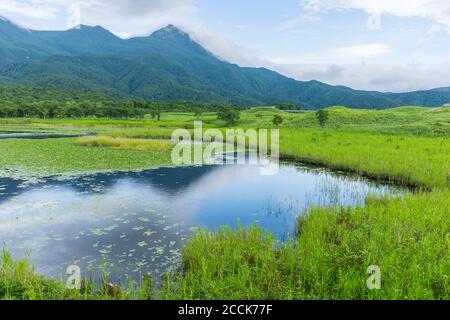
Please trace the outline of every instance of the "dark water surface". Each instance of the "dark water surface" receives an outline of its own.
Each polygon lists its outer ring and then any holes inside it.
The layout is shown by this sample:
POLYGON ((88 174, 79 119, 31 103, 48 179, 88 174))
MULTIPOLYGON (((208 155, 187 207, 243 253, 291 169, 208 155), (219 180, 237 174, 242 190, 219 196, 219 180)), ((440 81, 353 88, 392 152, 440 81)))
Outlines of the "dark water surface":
POLYGON ((43 139, 66 138, 77 137, 92 136, 97 135, 94 133, 67 133, 47 132, 43 132, 21 131, 0 131, 0 139, 43 139))
POLYGON ((139 281, 144 274, 149 273, 156 277, 170 269, 179 267, 180 248, 199 226, 215 229, 222 225, 236 226, 239 222, 245 226, 255 223, 272 232, 281 240, 285 240, 293 232, 296 217, 307 207, 314 204, 329 205, 341 204, 353 206, 363 202, 368 193, 394 193, 402 191, 394 187, 378 184, 359 178, 291 164, 284 164, 276 175, 262 176, 258 167, 249 165, 210 166, 182 168, 164 168, 139 172, 115 172, 65 179, 54 177, 32 183, 0 177, 0 241, 17 257, 28 257, 36 266, 38 272, 48 276, 63 277, 68 266, 74 264, 80 266, 84 276, 98 276, 102 270, 110 273, 111 280, 123 280, 130 278, 139 281))

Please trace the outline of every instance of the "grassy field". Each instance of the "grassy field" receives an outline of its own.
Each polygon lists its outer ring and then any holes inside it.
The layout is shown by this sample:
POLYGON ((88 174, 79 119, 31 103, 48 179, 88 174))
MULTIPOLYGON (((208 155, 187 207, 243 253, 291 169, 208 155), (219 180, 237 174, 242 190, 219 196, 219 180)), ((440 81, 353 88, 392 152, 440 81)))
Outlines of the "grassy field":
MULTIPOLYGON (((410 107, 404 107, 385 110, 358 110, 341 107, 332 107, 327 109, 329 113, 329 120, 326 124, 325 128, 349 132, 354 132, 394 134, 406 134, 424 136, 450 136, 450 107, 434 108, 410 107)), ((205 113, 198 118, 191 113, 163 113, 159 122, 151 119, 137 120, 95 119, 0 119, 0 128, 37 130, 57 128, 66 130, 77 129, 96 131, 104 130, 109 131, 132 129, 132 130, 141 129, 150 129, 155 130, 155 128, 167 129, 180 128, 192 129, 194 120, 201 120, 205 128, 216 127, 222 127, 226 124, 222 120, 218 120, 216 113, 205 113)), ((241 113, 241 117, 236 126, 240 127, 263 128, 274 128, 273 119, 274 115, 280 115, 283 119, 282 127, 302 129, 307 128, 320 128, 314 113, 309 112, 297 114, 289 113, 268 107, 252 108, 241 113)))
MULTIPOLYGON (((124 287, 119 291, 106 288, 94 290, 87 287, 79 292, 66 291, 62 282, 45 279, 35 274, 26 261, 14 261, 5 253, 0 266, 0 298, 25 299, 128 299, 132 298, 201 299, 449 299, 449 279, 450 269, 448 252, 450 228, 448 217, 450 210, 450 108, 433 109, 409 107, 380 111, 354 110, 335 107, 330 109, 330 118, 325 127, 321 129, 313 113, 291 114, 269 108, 257 108, 243 112, 236 127, 273 128, 272 119, 276 113, 284 118, 281 130, 281 153, 284 158, 322 165, 404 185, 418 187, 422 190, 402 198, 384 198, 368 197, 365 206, 354 208, 310 208, 298 221, 298 236, 285 244, 278 244, 273 237, 256 227, 232 231, 226 227, 215 233, 200 231, 183 249, 184 271, 157 289, 146 283, 137 288, 124 287), (367 268, 371 265, 379 265, 382 275, 382 289, 371 291, 366 288, 367 268)), ((69 130, 96 132, 105 137, 96 137, 93 141, 70 139, 38 140, 0 140, 0 167, 46 174, 142 168, 170 164, 170 153, 165 145, 156 146, 150 139, 167 139, 176 127, 192 129, 194 114, 174 113, 162 115, 162 122, 133 120, 74 119, 62 120, 0 120, 0 130, 24 129, 69 130), (138 150, 147 144, 152 151, 138 150)), ((224 127, 214 114, 204 114, 205 127, 224 127)))

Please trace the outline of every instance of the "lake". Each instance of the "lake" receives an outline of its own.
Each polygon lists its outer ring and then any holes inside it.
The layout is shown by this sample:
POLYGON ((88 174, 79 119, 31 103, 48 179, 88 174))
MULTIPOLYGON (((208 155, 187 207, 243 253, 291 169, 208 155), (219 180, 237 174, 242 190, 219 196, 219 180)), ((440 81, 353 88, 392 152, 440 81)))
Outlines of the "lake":
POLYGON ((71 177, 57 176, 34 181, 28 181, 0 178, 0 242, 17 257, 28 257, 39 273, 54 277, 63 277, 68 266, 74 264, 80 266, 83 276, 99 279, 102 270, 108 272, 112 280, 124 281, 129 278, 139 281, 147 272, 157 278, 168 270, 180 267, 180 249, 198 228, 216 229, 223 224, 232 226, 257 224, 275 234, 281 242, 294 233, 295 218, 311 205, 335 205, 354 206, 363 202, 368 193, 387 194, 403 192, 399 188, 332 171, 284 162, 276 175, 267 176, 261 175, 260 168, 252 165, 240 165, 164 168, 135 172, 115 172, 71 177))

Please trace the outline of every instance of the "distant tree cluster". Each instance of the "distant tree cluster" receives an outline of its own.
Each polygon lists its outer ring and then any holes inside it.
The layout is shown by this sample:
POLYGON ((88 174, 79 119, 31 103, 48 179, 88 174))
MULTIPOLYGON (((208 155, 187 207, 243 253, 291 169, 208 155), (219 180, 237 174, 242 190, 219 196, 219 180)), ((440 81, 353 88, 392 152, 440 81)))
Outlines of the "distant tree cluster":
POLYGON ((61 118, 80 118, 85 117, 108 118, 143 118, 148 115, 159 121, 162 112, 194 112, 198 118, 205 112, 221 111, 227 108, 233 109, 233 107, 218 104, 191 102, 192 101, 157 101, 125 99, 115 98, 100 94, 72 92, 61 90, 36 87, 22 87, 0 86, 0 118, 40 118, 44 119, 61 118))
POLYGON ((282 103, 277 103, 273 104, 273 106, 280 110, 288 111, 293 110, 305 110, 309 109, 307 107, 292 103, 286 102, 280 102, 282 103))
POLYGON ((222 108, 218 113, 218 119, 225 121, 227 125, 234 125, 240 118, 240 111, 235 108, 227 106, 227 107, 222 108))
POLYGON ((55 100, 49 100, 36 102, 20 101, 8 101, 0 100, 0 117, 36 118, 48 119, 55 118, 76 118, 87 117, 110 118, 143 118, 148 112, 148 110, 132 107, 125 103, 96 101, 86 100, 79 102, 71 101, 67 102, 63 102, 55 100))
POLYGON ((273 118, 273 124, 278 127, 279 126, 283 123, 284 119, 279 115, 275 115, 273 118))
POLYGON ((329 112, 327 110, 321 109, 316 112, 316 117, 321 127, 325 127, 326 124, 329 118, 329 112))

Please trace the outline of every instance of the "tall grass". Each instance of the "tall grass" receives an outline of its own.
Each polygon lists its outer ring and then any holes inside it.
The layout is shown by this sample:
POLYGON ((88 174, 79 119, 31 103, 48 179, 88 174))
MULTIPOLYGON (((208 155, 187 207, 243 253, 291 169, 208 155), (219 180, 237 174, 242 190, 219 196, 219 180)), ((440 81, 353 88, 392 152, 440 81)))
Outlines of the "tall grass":
POLYGON ((171 144, 161 141, 147 140, 139 139, 117 138, 110 137, 106 136, 101 136, 97 137, 84 137, 76 140, 75 144, 82 146, 91 147, 108 147, 126 150, 147 151, 166 151, 171 149, 171 144))
POLYGON ((295 244, 291 242, 277 246, 275 238, 269 233, 264 233, 262 229, 254 226, 247 230, 241 227, 234 231, 227 227, 223 227, 216 233, 205 231, 199 231, 187 244, 182 251, 184 272, 162 288, 163 297, 167 299, 277 299, 284 297, 293 297, 292 289, 296 287, 293 275, 299 271, 298 257, 295 244))
POLYGON ((104 300, 117 300, 140 299, 145 300, 152 299, 156 293, 154 286, 149 278, 144 278, 139 287, 132 284, 118 286, 108 283, 106 277, 103 284, 100 285, 92 283, 87 279, 82 280, 81 290, 67 289, 66 285, 63 280, 48 279, 41 275, 37 274, 34 269, 27 260, 14 260, 9 252, 4 249, 0 256, 0 300, 104 300))
POLYGON ((284 158, 322 165, 332 168, 355 172, 361 175, 387 180, 409 186, 420 186, 428 188, 450 186, 450 139, 446 137, 421 137, 401 135, 396 136, 361 133, 349 133, 331 130, 306 129, 302 130, 294 129, 282 129, 280 145, 281 154, 284 158))
POLYGON ((298 239, 283 244, 277 243, 273 236, 256 227, 240 228, 234 231, 226 227, 222 228, 216 233, 201 231, 187 244, 183 251, 184 273, 163 288, 164 298, 193 299, 409 299, 450 299, 449 280, 450 271, 448 247, 449 224, 448 219, 450 195, 448 191, 436 191, 432 193, 423 193, 416 196, 408 195, 401 199, 371 199, 367 207, 349 208, 312 208, 298 220, 298 239), (368 277, 367 268, 374 264, 381 268, 381 289, 370 291, 366 285, 368 277))
MULTIPOLYGON (((166 139, 168 140, 172 138, 172 134, 175 129, 169 128, 155 128, 143 129, 129 128, 131 129, 107 130, 101 131, 101 134, 112 137, 124 138, 141 139, 166 139)), ((190 130, 191 132, 194 130, 190 130)))

